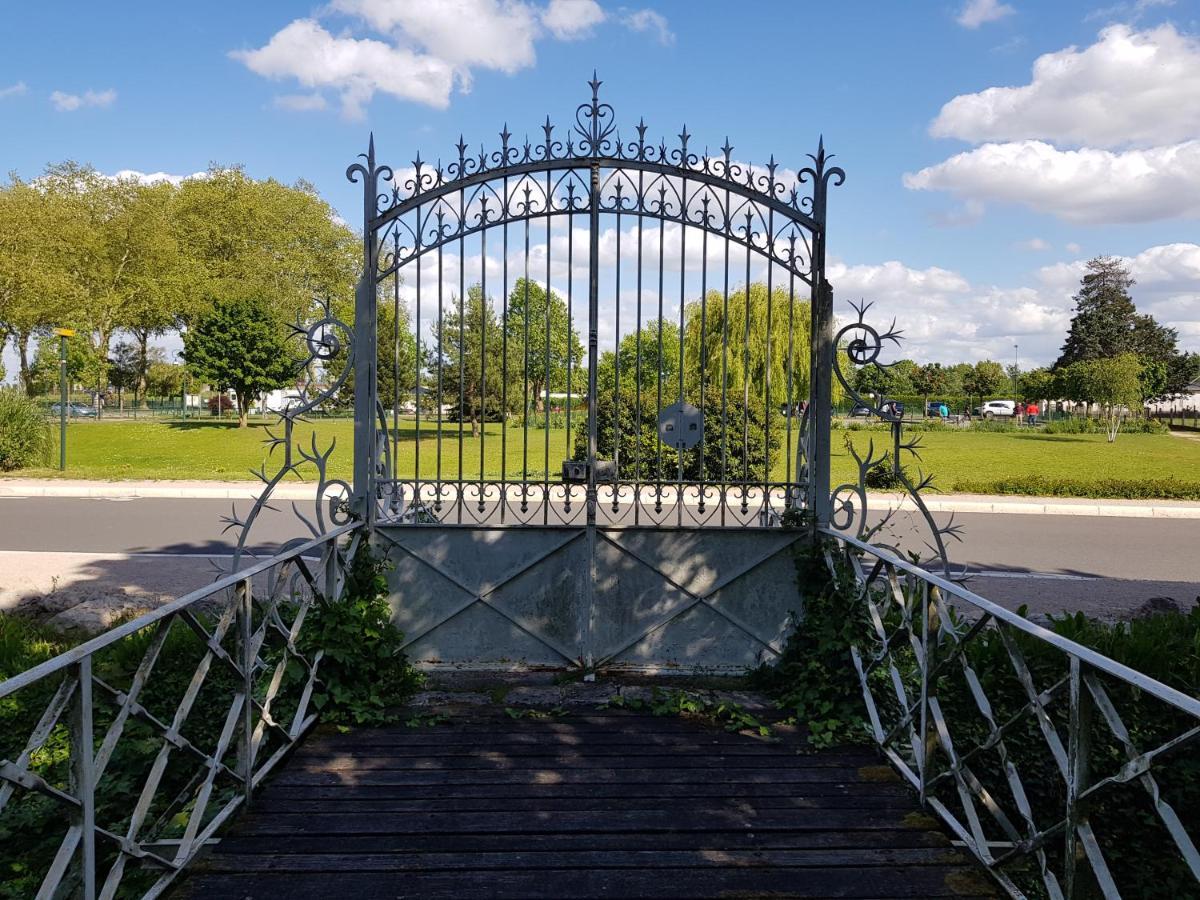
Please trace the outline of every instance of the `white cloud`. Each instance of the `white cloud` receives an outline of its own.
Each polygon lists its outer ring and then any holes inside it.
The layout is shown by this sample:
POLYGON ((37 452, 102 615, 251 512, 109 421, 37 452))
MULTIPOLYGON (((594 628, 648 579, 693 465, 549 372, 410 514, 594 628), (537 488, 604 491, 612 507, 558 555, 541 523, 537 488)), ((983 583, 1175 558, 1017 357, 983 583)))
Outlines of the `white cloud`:
MULTIPOLYGON (((590 36, 594 28, 610 18, 596 0, 551 0, 544 6, 522 0, 441 0, 432 3, 409 0, 334 0, 314 17, 296 19, 274 34, 262 48, 233 51, 229 55, 260 75, 274 79, 293 79, 306 88, 333 90, 339 95, 343 112, 352 118, 361 116, 364 107, 377 92, 437 108, 448 107, 453 91, 470 91, 475 71, 481 69, 511 74, 536 64, 536 41, 548 36, 560 40, 578 40, 590 36), (321 20, 333 16, 347 17, 351 26, 334 33, 321 20), (364 29, 374 32, 374 36, 361 36, 364 29)), ((631 29, 654 32, 664 44, 674 40, 664 17, 649 9, 622 11, 617 21, 631 29)), ((276 104, 291 108, 314 109, 318 101, 282 98, 276 104)))
POLYGON ((1032 252, 1042 252, 1050 249, 1050 244, 1043 239, 1035 237, 1024 241, 1019 242, 1015 245, 1020 249, 1032 252))
POLYGON ((272 79, 294 78, 307 88, 332 88, 340 92, 344 112, 351 117, 361 117, 363 107, 377 91, 438 108, 447 107, 455 78, 453 68, 443 60, 376 40, 333 36, 314 20, 300 18, 275 34, 264 47, 251 51, 236 51, 231 55, 256 73, 272 79))
POLYGON ((1042 139, 1060 144, 1095 147, 1154 146, 1185 141, 1200 136, 1200 41, 1167 25, 1139 32, 1126 25, 1115 25, 1101 31, 1096 43, 1082 51, 1073 46, 1037 58, 1029 84, 1017 87, 992 87, 978 93, 959 95, 945 104, 929 129, 934 137, 955 137, 972 142, 1042 139))
POLYGON ((595 0, 551 0, 541 16, 541 22, 550 33, 560 40, 575 40, 588 37, 595 26, 605 21, 606 13, 595 0))
POLYGON ((89 89, 82 94, 71 94, 56 90, 50 94, 50 101, 58 111, 67 112, 75 111, 84 107, 93 107, 104 108, 112 105, 117 97, 117 92, 113 88, 98 92, 89 89))
POLYGON ((1060 150, 1040 140, 998 144, 990 143, 954 156, 938 164, 903 176, 904 186, 914 190, 943 190, 974 201, 1016 202, 1075 223, 1134 223, 1163 219, 1200 217, 1200 140, 1170 146, 1116 153, 1101 149, 1060 150))
POLYGON ((675 40, 675 34, 670 30, 668 20, 662 15, 652 9, 646 8, 637 10, 621 9, 620 22, 626 27, 637 32, 652 32, 660 43, 664 46, 673 44, 675 40))
POLYGON ((104 176, 113 180, 133 180, 143 184, 151 185, 162 183, 170 183, 177 186, 185 180, 196 179, 202 179, 207 177, 207 172, 195 172, 188 175, 180 175, 163 172, 145 173, 138 170, 127 169, 118 171, 111 176, 104 176))
POLYGON ((317 111, 324 110, 327 106, 324 96, 318 93, 302 94, 282 95, 275 97, 273 103, 276 108, 292 111, 317 111))
POLYGON ((24 81, 19 81, 14 84, 0 89, 0 100, 13 96, 24 95, 27 91, 27 86, 24 81))
POLYGON ((1013 14, 1015 11, 1012 6, 993 0, 968 0, 961 9, 955 20, 962 26, 969 29, 976 29, 987 23, 994 22, 1013 14))
POLYGON ((1075 242, 1070 242, 1065 245, 1066 252, 1073 254, 1077 254, 1080 253, 1082 249, 1081 245, 1075 242))

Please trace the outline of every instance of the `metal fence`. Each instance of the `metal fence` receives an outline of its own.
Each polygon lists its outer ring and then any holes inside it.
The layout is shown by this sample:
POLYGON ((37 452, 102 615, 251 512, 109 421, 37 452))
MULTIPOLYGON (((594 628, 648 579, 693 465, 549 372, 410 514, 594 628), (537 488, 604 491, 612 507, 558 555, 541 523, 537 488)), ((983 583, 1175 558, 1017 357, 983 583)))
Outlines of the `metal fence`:
POLYGON ((875 741, 924 802, 1013 896, 1144 896, 1150 888, 1141 881, 1153 878, 1157 896, 1193 896, 1200 892, 1200 856, 1195 841, 1198 822, 1195 792, 1197 740, 1200 736, 1200 701, 1017 615, 952 582, 853 537, 827 531, 835 549, 825 557, 834 576, 847 575, 867 631, 853 653, 875 741))
POLYGON ((8 834, 3 845, 6 878, 17 896, 60 897, 159 896, 317 720, 310 703, 322 655, 319 649, 307 654, 300 647, 305 620, 314 603, 334 602, 341 596, 347 565, 360 543, 359 525, 353 522, 250 566, 109 631, 0 684, 0 718, 7 726, 0 738, 0 823, 8 834))

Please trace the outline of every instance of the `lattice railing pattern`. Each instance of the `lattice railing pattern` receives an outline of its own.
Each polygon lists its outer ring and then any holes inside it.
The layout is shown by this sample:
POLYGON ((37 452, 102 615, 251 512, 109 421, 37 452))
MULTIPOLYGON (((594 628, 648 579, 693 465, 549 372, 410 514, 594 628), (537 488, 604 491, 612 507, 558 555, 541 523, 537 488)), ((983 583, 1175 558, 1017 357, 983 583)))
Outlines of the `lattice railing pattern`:
POLYGON ((316 721, 311 701, 321 659, 321 650, 304 652, 303 627, 312 604, 341 597, 347 565, 359 544, 358 524, 348 524, 239 571, 127 623, 0 684, 0 858, 0 896, 157 897, 316 721))
POLYGON ((831 532, 826 560, 835 577, 845 578, 865 633, 853 654, 875 742, 932 809, 1012 896, 1083 897, 1200 896, 1200 796, 1200 701, 1064 637, 894 555, 853 538, 831 532))

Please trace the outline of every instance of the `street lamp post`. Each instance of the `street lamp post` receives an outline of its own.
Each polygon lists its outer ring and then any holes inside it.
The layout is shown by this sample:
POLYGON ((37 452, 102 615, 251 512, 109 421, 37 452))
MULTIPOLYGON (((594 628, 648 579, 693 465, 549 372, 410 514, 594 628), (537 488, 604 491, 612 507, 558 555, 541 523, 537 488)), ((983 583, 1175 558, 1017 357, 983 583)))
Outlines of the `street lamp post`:
POLYGON ((1019 356, 1019 345, 1014 342, 1014 363, 1012 379, 1013 384, 1014 402, 1018 402, 1018 386, 1019 356))

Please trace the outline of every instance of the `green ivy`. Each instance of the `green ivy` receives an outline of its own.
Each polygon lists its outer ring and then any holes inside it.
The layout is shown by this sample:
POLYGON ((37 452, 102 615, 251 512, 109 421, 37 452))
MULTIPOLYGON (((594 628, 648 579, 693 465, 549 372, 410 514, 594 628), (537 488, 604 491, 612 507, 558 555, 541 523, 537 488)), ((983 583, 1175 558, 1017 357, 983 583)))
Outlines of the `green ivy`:
POLYGON ((843 743, 864 741, 868 737, 861 687, 852 662, 850 647, 861 639, 869 626, 864 605, 853 602, 855 594, 853 579, 846 571, 832 577, 824 558, 825 544, 797 543, 796 558, 798 581, 805 589, 803 615, 792 632, 778 661, 774 665, 761 667, 751 674, 751 684, 772 694, 781 708, 789 711, 797 723, 806 729, 811 747, 821 748, 843 743))
POLYGON ((689 716, 706 719, 732 732, 752 731, 766 737, 772 733, 770 727, 748 712, 738 703, 728 700, 719 700, 694 691, 680 690, 666 690, 654 686, 649 700, 615 695, 602 704, 601 708, 616 708, 650 713, 655 716, 689 716))
POLYGON ((403 633, 390 622, 392 612, 388 602, 387 563, 364 544, 360 546, 348 569, 343 597, 333 602, 318 601, 310 610, 299 640, 301 652, 308 656, 321 650, 323 655, 318 671, 319 681, 311 701, 326 722, 359 725, 377 725, 400 720, 396 709, 419 688, 423 678, 410 664, 403 650, 403 633))

